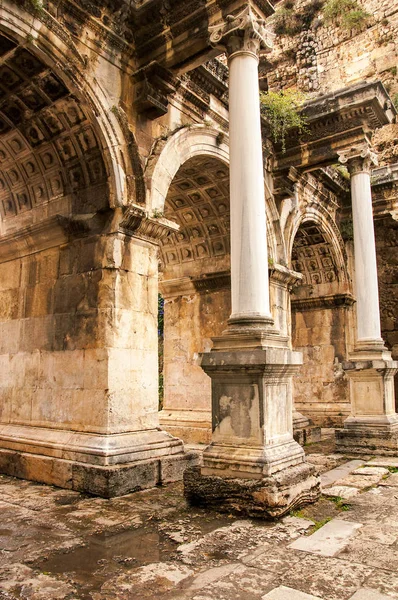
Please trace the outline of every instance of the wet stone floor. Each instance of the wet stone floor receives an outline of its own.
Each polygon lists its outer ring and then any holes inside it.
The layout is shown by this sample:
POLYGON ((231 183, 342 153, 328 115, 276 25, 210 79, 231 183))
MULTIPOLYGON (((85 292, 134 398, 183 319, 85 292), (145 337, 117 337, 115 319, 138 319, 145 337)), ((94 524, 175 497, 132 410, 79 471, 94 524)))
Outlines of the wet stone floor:
POLYGON ((184 500, 182 484, 175 484, 110 500, 106 500, 52 487, 0 476, 0 600, 19 599, 46 600, 142 600, 153 598, 164 600, 384 600, 398 597, 398 457, 375 461, 321 453, 322 447, 310 447, 308 458, 322 473, 323 496, 317 503, 295 512, 278 522, 244 519, 188 506, 184 500))

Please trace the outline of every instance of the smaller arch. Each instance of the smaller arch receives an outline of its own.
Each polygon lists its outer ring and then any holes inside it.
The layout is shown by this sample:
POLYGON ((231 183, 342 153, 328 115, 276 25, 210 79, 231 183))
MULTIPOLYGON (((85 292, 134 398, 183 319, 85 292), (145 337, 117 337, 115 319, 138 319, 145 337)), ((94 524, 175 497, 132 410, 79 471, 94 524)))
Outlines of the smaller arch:
POLYGON ((179 130, 168 139, 165 144, 157 144, 154 152, 148 160, 145 172, 145 178, 147 185, 147 210, 160 212, 164 211, 166 198, 172 181, 182 165, 192 158, 199 156, 207 156, 217 159, 229 166, 229 157, 228 136, 221 134, 219 130, 203 125, 195 125, 191 127, 185 127, 179 130))
POLYGON ((306 207, 304 212, 297 212, 290 223, 285 233, 287 253, 291 267, 292 263, 293 246, 299 229, 306 224, 313 223, 320 229, 327 243, 332 247, 333 257, 337 271, 337 275, 339 283, 349 283, 349 277, 347 267, 347 262, 344 247, 344 242, 338 229, 330 214, 320 205, 312 205, 306 207))

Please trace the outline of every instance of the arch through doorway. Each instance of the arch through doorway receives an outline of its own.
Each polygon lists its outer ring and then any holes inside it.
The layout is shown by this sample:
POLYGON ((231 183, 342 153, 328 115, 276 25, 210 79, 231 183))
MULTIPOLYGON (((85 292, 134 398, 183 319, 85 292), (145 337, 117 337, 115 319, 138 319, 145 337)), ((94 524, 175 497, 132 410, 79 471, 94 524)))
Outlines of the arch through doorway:
POLYGON ((341 364, 346 359, 351 341, 350 334, 353 315, 352 306, 353 300, 348 287, 348 277, 342 260, 343 250, 338 240, 333 234, 333 228, 325 226, 324 220, 311 215, 301 220, 298 224, 292 245, 291 262, 293 270, 301 273, 302 279, 299 285, 294 288, 291 299, 292 315, 292 341, 293 349, 303 352, 303 365, 298 376, 294 380, 294 400, 296 409, 310 419, 316 425, 325 427, 342 425, 343 420, 350 414, 350 405, 348 381, 341 364))

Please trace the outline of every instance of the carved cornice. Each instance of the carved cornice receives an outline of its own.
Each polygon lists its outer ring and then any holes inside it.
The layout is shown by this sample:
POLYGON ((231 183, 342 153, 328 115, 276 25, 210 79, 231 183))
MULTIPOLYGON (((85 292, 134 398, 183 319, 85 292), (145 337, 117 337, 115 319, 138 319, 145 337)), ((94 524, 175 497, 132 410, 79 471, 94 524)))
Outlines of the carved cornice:
POLYGON ((274 34, 267 30, 265 26, 265 20, 258 17, 249 5, 236 15, 228 15, 222 23, 209 27, 210 37, 210 43, 215 47, 227 52, 229 59, 235 54, 243 52, 254 54, 258 56, 263 53, 272 51, 274 34))
POLYGON ((347 166, 348 169, 351 176, 361 173, 366 173, 370 175, 373 166, 377 166, 378 162, 377 155, 371 150, 370 146, 365 144, 360 146, 347 149, 338 153, 340 163, 347 166))
POLYGON ((136 206, 130 206, 126 211, 120 224, 120 230, 127 234, 152 243, 159 243, 161 239, 167 237, 170 233, 178 231, 179 225, 163 217, 148 216, 143 208, 136 206))
POLYGON ((166 298, 168 298, 197 293, 204 293, 221 289, 230 288, 231 282, 229 271, 220 271, 222 272, 208 273, 198 277, 186 277, 175 279, 161 281, 159 284, 162 295, 166 298))
POLYGON ((303 275, 284 266, 279 264, 275 264, 270 267, 269 272, 270 281, 282 287, 286 288, 290 291, 293 287, 301 283, 303 279, 303 275))
POLYGON ((306 117, 308 133, 301 136, 293 132, 286 136, 286 152, 277 146, 276 151, 275 172, 285 171, 293 166, 299 169, 307 169, 313 167, 323 167, 337 162, 339 154, 348 151, 353 147, 362 146, 369 146, 373 131, 377 128, 393 122, 396 112, 384 87, 381 82, 372 82, 349 87, 329 95, 322 96, 306 104, 303 109, 303 113, 306 117))
POLYGON ((333 294, 319 297, 297 298, 292 297, 291 302, 292 311, 298 312, 321 309, 348 308, 354 304, 355 300, 351 294, 333 294))

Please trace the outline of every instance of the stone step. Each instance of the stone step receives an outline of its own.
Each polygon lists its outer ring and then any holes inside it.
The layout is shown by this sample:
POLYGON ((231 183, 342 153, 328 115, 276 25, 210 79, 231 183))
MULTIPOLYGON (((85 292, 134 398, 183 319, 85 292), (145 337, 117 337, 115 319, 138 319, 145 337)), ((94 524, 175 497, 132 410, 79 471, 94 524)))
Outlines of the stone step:
POLYGON ((364 589, 360 589, 348 600, 391 600, 391 596, 387 596, 378 592, 374 590, 364 589))

